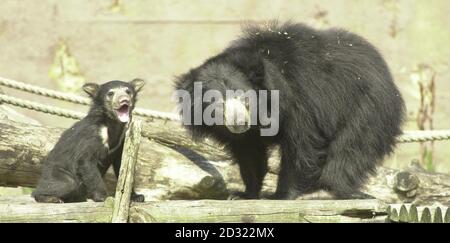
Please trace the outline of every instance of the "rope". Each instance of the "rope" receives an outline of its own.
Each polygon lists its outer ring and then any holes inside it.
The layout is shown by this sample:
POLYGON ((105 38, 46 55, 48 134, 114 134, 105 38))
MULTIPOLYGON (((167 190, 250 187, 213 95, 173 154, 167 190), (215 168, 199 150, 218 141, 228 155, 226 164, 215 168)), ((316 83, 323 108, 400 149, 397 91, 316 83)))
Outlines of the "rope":
POLYGON ((81 119, 86 115, 83 113, 77 112, 51 106, 46 105, 42 105, 42 104, 13 97, 1 94, 0 95, 0 103, 5 103, 16 106, 36 111, 45 113, 59 116, 74 119, 81 119))
MULTIPOLYGON (((3 78, 0 77, 0 85, 39 95, 83 105, 90 105, 90 100, 87 98, 79 96, 67 94, 60 92, 27 84, 12 80, 3 78)), ((86 115, 82 113, 69 110, 37 103, 1 94, 0 95, 0 103, 2 102, 16 106, 63 117, 75 119, 81 119, 86 115)), ((425 142, 428 141, 433 141, 450 140, 450 130, 432 130, 430 131, 407 131, 396 140, 400 143, 425 142)), ((136 108, 134 111, 135 114, 140 116, 173 121, 180 121, 179 117, 176 114, 136 108)))
MULTIPOLYGON (((8 79, 0 77, 0 85, 19 90, 34 94, 56 99, 65 101, 77 104, 86 105, 90 105, 91 103, 90 99, 83 97, 64 93, 32 85, 8 79)), ((149 117, 158 119, 176 121, 180 121, 179 117, 176 114, 136 108, 134 111, 134 114, 145 117, 149 117)))
POLYGON ((405 131, 403 135, 396 140, 400 143, 410 143, 417 142, 436 141, 449 140, 450 138, 450 130, 419 130, 417 131, 405 131))

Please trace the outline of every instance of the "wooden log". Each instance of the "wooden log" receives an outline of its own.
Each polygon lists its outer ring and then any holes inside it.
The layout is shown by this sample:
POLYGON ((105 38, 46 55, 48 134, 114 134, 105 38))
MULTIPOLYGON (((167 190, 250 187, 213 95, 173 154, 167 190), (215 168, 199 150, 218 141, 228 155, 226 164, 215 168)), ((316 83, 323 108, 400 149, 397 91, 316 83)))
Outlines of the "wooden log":
POLYGON ((397 208, 392 208, 388 211, 390 211, 389 219, 394 222, 399 222, 399 214, 397 208))
POLYGON ((133 205, 130 210, 130 222, 150 222, 205 223, 213 222, 230 223, 240 222, 251 223, 255 222, 262 223, 310 222, 380 222, 385 219, 387 205, 377 200, 343 200, 339 201, 329 200, 300 200, 282 201, 264 200, 232 201, 198 200, 200 201, 166 201, 142 203, 133 205))
MULTIPOLYGON (((148 199, 197 199, 202 198, 225 199, 228 195, 224 177, 236 178, 237 168, 230 166, 231 161, 213 161, 208 158, 208 154, 199 154, 187 148, 161 144, 152 139, 143 139, 135 177, 136 187, 142 191, 148 199)), ((35 187, 41 172, 41 162, 56 142, 63 130, 59 128, 51 128, 13 122, 7 119, 0 119, 0 186, 16 186, 35 187)), ((111 170, 105 175, 105 180, 111 195, 115 192, 116 179, 111 170)), ((156 130, 162 124, 150 123, 145 127, 151 127, 147 130, 156 130)), ((188 135, 179 133, 177 138, 187 141, 188 135)), ((166 131, 172 133, 181 130, 178 125, 172 125, 174 131, 166 131)), ((223 152, 214 147, 220 156, 210 156, 218 159, 223 152)), ((213 150, 206 146, 205 150, 213 150)), ((241 185, 240 180, 237 184, 241 185)))
POLYGON ((393 208, 389 205, 386 210, 387 216, 386 220, 387 222, 391 222, 392 209, 393 208))
POLYGON ((114 208, 112 216, 112 223, 126 223, 128 220, 130 201, 131 194, 133 190, 135 167, 137 160, 138 154, 141 138, 141 130, 142 124, 141 120, 133 120, 130 124, 125 136, 124 146, 120 171, 115 194, 115 201, 114 208))
POLYGON ((450 223, 450 207, 448 207, 445 214, 444 219, 444 223, 450 223))
MULTIPOLYGON (((386 216, 386 204, 376 200, 346 200, 340 201, 324 200, 270 201, 258 200, 244 201, 201 200, 197 201, 165 201, 141 203, 132 203, 129 216, 129 222, 186 222, 195 223, 218 222, 298 222, 383 222, 386 216)), ((80 203, 52 204, 36 203, 31 197, 16 197, 10 198, 0 197, 0 222, 111 222, 111 216, 113 211, 114 199, 110 197, 103 203, 88 202, 80 203)))
POLYGON ((418 206, 411 204, 390 204, 388 210, 387 209, 388 219, 392 222, 415 223, 419 222, 424 223, 441 223, 445 222, 445 214, 443 218, 443 212, 448 211, 448 207, 440 205, 428 206, 418 206))
POLYGON ((425 207, 422 212, 420 220, 421 223, 431 223, 432 221, 431 213, 428 207, 425 207))
POLYGON ((113 199, 109 198, 103 203, 88 202, 82 203, 52 204, 36 203, 30 196, 26 197, 1 197, 0 204, 0 223, 6 223, 10 222, 19 223, 64 223, 62 222, 79 223, 83 222, 86 223, 102 223, 111 222, 111 216, 113 208, 113 199))
POLYGON ((151 122, 147 122, 144 130, 142 135, 147 138, 160 144, 162 144, 174 149, 184 148, 188 148, 201 154, 211 160, 216 161, 222 161, 231 159, 230 155, 226 154, 220 147, 210 141, 203 143, 197 143, 192 140, 190 135, 180 126, 174 126, 174 123, 170 122, 160 122, 155 121, 151 122))
MULTIPOLYGON (((230 192, 243 189, 243 184, 238 169, 221 147, 207 140, 205 143, 193 143, 188 135, 179 124, 154 121, 143 124, 143 133, 146 137, 141 140, 140 150, 136 166, 135 181, 137 192, 144 194, 148 200, 188 200, 211 199, 226 199, 230 192)), ((0 116, 0 186, 19 186, 34 187, 41 173, 41 162, 57 140, 63 129, 13 122, 0 116)), ((419 179, 418 187, 405 185, 402 179, 406 174, 401 177, 395 177, 400 171, 383 167, 379 167, 377 175, 370 179, 364 191, 388 203, 400 203, 409 202, 421 205, 430 205, 437 201, 445 205, 450 201, 450 175, 426 172, 414 164, 405 170, 419 179)), ((277 177, 279 156, 276 149, 269 160, 270 166, 263 185, 263 193, 270 193, 274 191, 277 183, 277 177)), ((111 195, 115 193, 116 178, 110 170, 105 176, 105 180, 111 195)), ((305 196, 301 199, 317 199, 332 198, 326 193, 321 192, 305 196)), ((417 180, 408 180, 414 182, 417 180)))
POLYGON ((442 212, 441 208, 439 207, 438 207, 434 210, 433 223, 443 223, 442 212))
POLYGON ((410 206, 409 215, 409 222, 412 223, 417 223, 419 222, 419 218, 418 213, 417 206, 413 205, 410 206))
POLYGON ((409 222, 409 214, 407 209, 405 205, 402 205, 399 212, 399 222, 409 222))
MULTIPOLYGON (((36 125, 41 125, 41 123, 36 120, 21 113, 17 111, 13 108, 11 106, 5 105, 3 105, 0 101, 0 116, 4 118, 2 119, 8 118, 13 121, 24 123, 26 123, 36 125)), ((5 94, 1 92, 1 90, 0 89, 0 94, 5 94)))

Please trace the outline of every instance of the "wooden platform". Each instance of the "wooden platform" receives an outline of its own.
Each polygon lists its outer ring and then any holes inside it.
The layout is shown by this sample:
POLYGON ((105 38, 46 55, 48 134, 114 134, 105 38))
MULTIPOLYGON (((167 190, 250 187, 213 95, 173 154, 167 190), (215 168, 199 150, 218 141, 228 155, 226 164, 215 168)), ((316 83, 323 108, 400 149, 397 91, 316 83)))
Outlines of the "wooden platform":
MULTIPOLYGON (((127 222, 136 223, 251 223, 380 223, 392 222, 413 223, 419 222, 428 223, 450 223, 450 209, 445 206, 435 206, 419 207, 407 204, 398 204, 388 205, 378 200, 307 200, 285 201, 261 200, 232 201, 220 200, 207 200, 187 201, 177 200, 175 201, 163 201, 139 203, 132 203, 130 207, 127 222)), ((15 222, 36 222, 107 223, 112 221, 114 198, 110 197, 103 203, 87 202, 82 203, 50 204, 37 203, 29 196, 16 196, 14 197, 0 197, 0 223, 15 222)))
MULTIPOLYGON (((128 222, 147 222, 212 223, 216 222, 231 223, 239 222, 256 223, 327 222, 385 222, 387 217, 386 210, 389 206, 377 200, 308 200, 286 201, 259 200, 239 201, 213 200, 201 200, 197 201, 164 201, 140 203, 135 203, 130 206, 128 222)), ((0 197, 0 222, 111 222, 114 204, 114 198, 109 198, 103 203, 87 202, 83 203, 49 204, 36 203, 29 195, 19 197, 0 197)))
POLYGON ((141 142, 142 124, 141 120, 133 120, 126 133, 122 162, 115 192, 115 198, 110 197, 105 202, 97 203, 93 202, 56 204, 47 204, 37 203, 30 196, 10 197, 0 197, 0 222, 116 222, 120 223, 131 222, 157 222, 164 223, 168 222, 187 223, 237 223, 241 222, 252 223, 281 223, 304 222, 333 223, 352 222, 358 223, 372 222, 450 222, 450 212, 447 206, 438 205, 429 207, 418 207, 411 205, 388 205, 380 200, 257 200, 234 201, 220 200, 178 200, 156 201, 141 203, 130 203, 130 198, 134 182, 135 167, 141 142))

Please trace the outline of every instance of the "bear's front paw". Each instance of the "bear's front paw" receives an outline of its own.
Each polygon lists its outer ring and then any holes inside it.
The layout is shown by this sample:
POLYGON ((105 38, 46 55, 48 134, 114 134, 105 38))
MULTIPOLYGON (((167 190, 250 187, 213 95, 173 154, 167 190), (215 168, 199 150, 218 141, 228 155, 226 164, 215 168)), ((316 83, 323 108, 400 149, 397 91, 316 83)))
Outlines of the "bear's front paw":
POLYGON ((131 196, 131 201, 136 202, 144 202, 145 200, 145 196, 141 194, 132 193, 131 196))
POLYGON ((97 191, 93 193, 92 192, 92 196, 91 199, 96 202, 103 202, 105 201, 107 197, 107 193, 102 191, 97 191))

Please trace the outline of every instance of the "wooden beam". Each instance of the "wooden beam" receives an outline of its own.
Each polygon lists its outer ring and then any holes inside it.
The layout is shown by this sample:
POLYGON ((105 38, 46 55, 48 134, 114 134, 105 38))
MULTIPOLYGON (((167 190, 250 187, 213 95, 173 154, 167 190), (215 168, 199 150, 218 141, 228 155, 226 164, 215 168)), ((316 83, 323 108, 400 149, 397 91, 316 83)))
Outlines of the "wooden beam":
MULTIPOLYGON (((164 201, 141 203, 132 203, 130 209, 129 222, 186 222, 195 223, 218 222, 262 222, 271 223, 300 222, 384 222, 386 218, 386 211, 387 205, 377 200, 288 200, 284 201, 264 200, 232 201, 216 200, 183 201, 164 201)), ((110 197, 103 203, 90 202, 78 203, 54 204, 37 203, 30 197, 0 197, 0 222, 111 222, 111 216, 113 212, 114 199, 110 197)))
POLYGON ((121 166, 115 194, 115 201, 113 213, 112 218, 112 223, 126 223, 128 220, 130 201, 131 194, 133 190, 135 167, 137 160, 138 154, 141 138, 142 124, 141 120, 133 120, 130 124, 126 134, 122 156, 121 166))
POLYGON ((264 200, 229 201, 221 200, 202 200, 198 201, 174 201, 152 202, 141 204, 134 204, 130 210, 130 222, 160 222, 168 223, 172 222, 183 223, 200 223, 219 222, 228 223, 243 222, 248 223, 252 222, 265 223, 308 222, 378 222, 383 221, 386 217, 386 211, 387 205, 377 200, 288 200, 284 201, 264 200))
POLYGON ((36 203, 31 197, 27 196, 28 197, 0 197, 0 223, 62 223, 66 222, 75 223, 102 223, 111 222, 111 218, 113 207, 113 199, 109 198, 103 203, 88 202, 82 203, 51 204, 41 203, 36 203))

